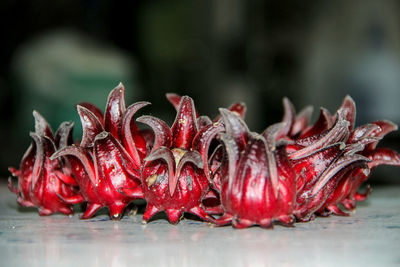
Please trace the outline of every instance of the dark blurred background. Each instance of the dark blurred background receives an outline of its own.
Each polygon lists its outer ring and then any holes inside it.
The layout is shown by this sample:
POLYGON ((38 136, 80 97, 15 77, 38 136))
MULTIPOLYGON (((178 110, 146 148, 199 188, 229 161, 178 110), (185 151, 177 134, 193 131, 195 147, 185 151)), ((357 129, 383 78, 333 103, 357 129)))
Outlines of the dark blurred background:
MULTIPOLYGON (((333 114, 346 94, 350 94, 357 103, 357 124, 384 118, 400 124, 400 2, 393 0, 282 1, 226 0, 113 1, 109 0, 33 0, 29 1, 3 0, 0 5, 1 48, 0 75, 0 146, 0 176, 6 178, 8 166, 17 166, 30 141, 28 133, 34 129, 32 112, 35 108, 50 122, 54 131, 63 120, 74 120, 76 124, 75 139, 80 137, 80 124, 74 105, 82 101, 88 101, 104 108, 109 91, 121 81, 126 85, 126 104, 148 99, 153 105, 145 111, 171 122, 176 114, 164 96, 167 91, 192 96, 200 113, 215 117, 218 107, 237 101, 245 101, 248 107, 247 122, 252 130, 260 131, 270 124, 279 121, 282 116, 281 98, 288 95, 298 109, 310 104, 314 105, 314 119, 320 106, 327 107, 333 114)), ((381 167, 372 177, 372 183, 400 183, 400 170, 392 167, 381 167)), ((381 144, 399 149, 399 132, 390 134, 381 144)))

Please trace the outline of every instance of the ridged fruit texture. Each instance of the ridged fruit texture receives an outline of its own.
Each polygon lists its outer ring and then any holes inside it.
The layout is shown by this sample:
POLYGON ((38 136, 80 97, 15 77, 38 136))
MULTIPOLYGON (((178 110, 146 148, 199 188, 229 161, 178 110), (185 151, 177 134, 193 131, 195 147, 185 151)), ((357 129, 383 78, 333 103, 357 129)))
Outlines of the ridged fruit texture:
POLYGON ((312 108, 307 107, 298 113, 287 98, 283 99, 284 114, 282 121, 267 127, 262 133, 250 132, 244 120, 246 109, 245 103, 235 103, 228 108, 219 108, 220 115, 213 119, 199 114, 191 97, 167 93, 167 99, 176 108, 176 117, 171 127, 160 118, 144 115, 134 119, 139 110, 149 105, 149 102, 138 102, 126 107, 124 96, 124 87, 121 83, 109 93, 104 114, 98 107, 86 102, 76 105, 81 120, 83 131, 81 140, 72 142, 72 123, 64 121, 54 135, 46 120, 34 110, 35 132, 31 132, 32 143, 22 158, 19 169, 9 167, 12 176, 18 178, 16 183, 9 177, 9 189, 17 195, 17 201, 21 206, 38 208, 40 216, 58 212, 68 215, 73 214, 73 204, 87 204, 81 219, 91 219, 101 207, 108 208, 111 220, 120 220, 129 204, 134 200, 141 199, 147 202, 143 217, 143 223, 148 223, 158 212, 164 212, 171 224, 176 224, 189 212, 204 221, 219 226, 231 224, 234 228, 244 228, 256 225, 270 229, 276 223, 289 226, 296 222, 307 222, 318 216, 327 216, 331 214, 346 216, 356 207, 356 202, 365 200, 370 192, 368 184, 364 193, 359 191, 374 168, 380 165, 400 166, 400 155, 394 150, 377 147, 378 142, 387 134, 397 129, 396 125, 388 121, 378 121, 355 127, 356 106, 351 97, 346 96, 342 104, 333 116, 323 107, 315 124, 310 124, 312 108))

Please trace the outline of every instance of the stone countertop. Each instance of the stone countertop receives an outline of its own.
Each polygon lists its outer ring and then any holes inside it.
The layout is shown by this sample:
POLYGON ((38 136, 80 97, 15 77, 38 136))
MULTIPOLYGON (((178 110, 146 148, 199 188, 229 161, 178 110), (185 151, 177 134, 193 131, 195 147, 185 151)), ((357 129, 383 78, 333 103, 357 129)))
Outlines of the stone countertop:
POLYGON ((231 227, 212 227, 199 221, 184 220, 175 226, 162 219, 156 220, 146 225, 141 225, 141 215, 125 216, 120 222, 111 221, 104 212, 90 220, 79 220, 79 213, 70 217, 57 214, 41 218, 35 209, 18 207, 16 196, 9 192, 5 183, 0 183, 0 266, 231 266, 390 266, 400 266, 400 186, 375 188, 370 198, 365 203, 359 203, 357 210, 348 217, 333 216, 325 218, 320 217, 310 223, 298 223, 292 228, 277 225, 271 230, 254 227, 242 230, 236 230, 231 227))

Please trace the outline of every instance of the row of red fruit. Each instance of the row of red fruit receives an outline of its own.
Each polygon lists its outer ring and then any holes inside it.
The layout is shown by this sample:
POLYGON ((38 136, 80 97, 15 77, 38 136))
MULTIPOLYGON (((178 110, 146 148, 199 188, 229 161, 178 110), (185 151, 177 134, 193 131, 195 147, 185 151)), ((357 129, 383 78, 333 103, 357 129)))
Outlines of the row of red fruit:
POLYGON ((296 221, 309 221, 317 215, 326 216, 330 214, 347 215, 345 211, 354 209, 357 201, 365 200, 369 192, 362 194, 357 191, 362 183, 369 177, 370 171, 378 165, 400 165, 400 155, 393 150, 375 147, 382 137, 398 127, 389 121, 378 121, 355 128, 355 104, 348 95, 335 115, 331 116, 327 110, 321 109, 320 115, 315 124, 309 125, 311 109, 307 108, 297 114, 288 99, 284 99, 284 116, 282 122, 269 126, 262 134, 250 132, 244 121, 246 106, 238 102, 228 109, 220 108, 220 115, 212 121, 206 116, 199 116, 190 97, 168 94, 167 98, 177 110, 176 118, 171 128, 163 121, 153 116, 141 116, 135 120, 148 125, 151 129, 139 130, 133 117, 138 110, 150 104, 146 102, 138 102, 126 108, 124 100, 124 88, 121 84, 110 93, 104 114, 95 106, 89 103, 82 103, 77 106, 83 129, 82 140, 78 143, 72 141, 72 123, 64 121, 54 135, 45 119, 34 110, 35 132, 30 134, 33 142, 21 160, 20 171, 10 167, 10 171, 18 180, 18 187, 14 186, 10 176, 9 189, 18 195, 17 201, 21 205, 38 207, 40 215, 47 215, 57 212, 73 214, 73 204, 88 203, 81 219, 91 218, 101 207, 108 207, 111 219, 118 220, 122 217, 125 207, 135 199, 146 199, 147 205, 142 220, 147 223, 157 212, 164 211, 171 223, 177 224, 185 212, 193 214, 205 221, 218 225, 232 224, 236 229, 256 225, 269 228, 276 222, 290 226, 296 221))

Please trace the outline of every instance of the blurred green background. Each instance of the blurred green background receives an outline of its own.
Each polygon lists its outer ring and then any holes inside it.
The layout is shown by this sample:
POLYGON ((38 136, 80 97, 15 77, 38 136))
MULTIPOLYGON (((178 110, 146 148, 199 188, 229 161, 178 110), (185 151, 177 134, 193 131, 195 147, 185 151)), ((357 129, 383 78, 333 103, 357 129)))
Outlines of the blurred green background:
MULTIPOLYGON (((238 101, 247 102, 247 122, 252 130, 261 131, 270 124, 279 121, 282 116, 281 98, 288 95, 298 109, 308 104, 314 105, 315 115, 321 105, 334 112, 346 94, 350 94, 357 103, 357 124, 384 118, 400 124, 400 2, 395 0, 313 1, 201 0, 188 1, 180 0, 158 1, 64 0, 55 1, 43 0, 3 0, 0 5, 0 25, 2 33, 0 71, 0 146, 0 176, 6 178, 8 166, 17 166, 30 141, 28 133, 34 129, 32 110, 37 110, 49 121, 54 131, 63 120, 75 120, 75 138, 80 139, 80 123, 74 106, 81 101, 91 102, 104 109, 108 93, 121 81, 125 84, 127 105, 143 99, 154 104, 144 112, 159 116, 171 124, 175 114, 174 110, 164 98, 166 91, 192 96, 200 113, 215 116, 219 107, 238 101)), ((370 180, 374 183, 400 183, 400 170, 392 167, 380 167, 370 180)), ((390 134, 381 144, 399 149, 399 132, 390 134)))

